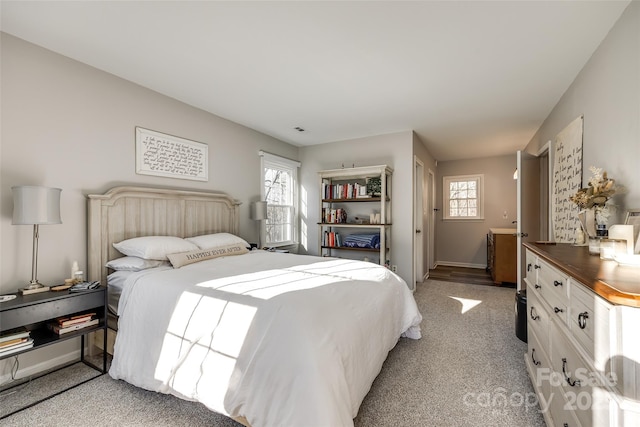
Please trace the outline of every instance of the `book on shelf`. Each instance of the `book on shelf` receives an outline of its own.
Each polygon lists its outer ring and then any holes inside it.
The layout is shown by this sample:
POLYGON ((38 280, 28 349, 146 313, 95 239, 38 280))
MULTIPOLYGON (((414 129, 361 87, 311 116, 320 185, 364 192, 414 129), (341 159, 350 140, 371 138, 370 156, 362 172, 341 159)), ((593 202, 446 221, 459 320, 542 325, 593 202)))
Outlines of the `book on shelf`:
POLYGON ((29 337, 25 337, 21 338, 17 338, 7 341, 0 343, 0 350, 20 344, 27 341, 29 337))
POLYGON ((345 209, 340 208, 336 209, 326 208, 322 208, 322 222, 328 224, 340 224, 347 223, 347 213, 345 209))
POLYGON ((27 338, 30 336, 30 332, 24 327, 3 331, 0 335, 0 344, 9 341, 16 339, 23 338, 27 338))
POLYGON ((67 333, 76 331, 95 325, 99 324, 99 319, 94 319, 79 323, 73 324, 69 326, 65 327, 61 327, 56 323, 49 323, 48 326, 50 330, 57 334, 61 335, 67 333))
POLYGON ((35 341, 29 337, 27 338, 21 339, 21 341, 13 345, 7 346, 0 348, 0 356, 5 356, 17 352, 21 351, 27 348, 33 347, 35 341))
POLYGON ((370 197, 367 192, 366 184, 356 183, 348 183, 336 184, 322 183, 322 194, 324 199, 329 200, 351 199, 362 198, 366 198, 370 197))
POLYGON ((342 245, 342 239, 339 233, 335 232, 325 231, 324 234, 323 246, 330 247, 341 247, 342 245))
POLYGON ((91 320, 96 315, 95 311, 94 313, 85 313, 73 316, 68 317, 64 317, 56 319, 59 326, 63 328, 71 325, 85 322, 91 320))

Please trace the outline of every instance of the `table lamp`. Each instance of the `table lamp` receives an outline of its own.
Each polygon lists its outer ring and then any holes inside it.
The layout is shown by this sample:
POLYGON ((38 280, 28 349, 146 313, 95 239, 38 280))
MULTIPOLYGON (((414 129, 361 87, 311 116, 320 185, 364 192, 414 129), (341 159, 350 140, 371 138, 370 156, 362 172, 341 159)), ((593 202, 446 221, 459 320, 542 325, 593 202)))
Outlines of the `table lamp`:
MULTIPOLYGON (((267 220, 267 201, 259 201, 251 203, 250 208, 250 219, 258 221, 267 220)), ((262 229, 260 226, 259 235, 259 248, 262 248, 262 229)))
POLYGON ((23 294, 49 290, 49 287, 43 285, 38 281, 37 276, 38 241, 39 237, 39 225, 58 224, 62 224, 60 213, 60 199, 61 189, 38 186, 12 186, 14 208, 13 206, 13 213, 12 224, 17 225, 33 225, 32 277, 30 282, 25 288, 21 289, 23 294))

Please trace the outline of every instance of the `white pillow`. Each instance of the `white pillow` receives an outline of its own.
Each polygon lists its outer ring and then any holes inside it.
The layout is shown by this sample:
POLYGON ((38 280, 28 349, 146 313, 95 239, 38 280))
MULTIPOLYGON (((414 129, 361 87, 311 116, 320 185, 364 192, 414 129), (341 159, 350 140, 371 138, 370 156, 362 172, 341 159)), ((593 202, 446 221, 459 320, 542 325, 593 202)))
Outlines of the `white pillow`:
POLYGON ((247 248, 242 244, 237 243, 212 249, 201 249, 196 251, 181 253, 169 254, 169 259, 174 268, 179 268, 182 266, 201 261, 221 257, 245 254, 249 252, 247 248))
POLYGON ((235 235, 228 233, 216 233, 214 234, 202 235, 184 239, 195 244, 199 249, 209 249, 226 246, 239 244, 249 248, 251 246, 243 239, 235 235))
POLYGON ((199 249, 196 245, 181 238, 172 236, 147 236, 129 239, 113 244, 114 248, 125 255, 129 256, 133 256, 149 260, 167 260, 167 254, 192 251, 199 249))
POLYGON ((157 260, 149 260, 137 257, 131 256, 124 256, 107 262, 106 267, 116 271, 139 271, 159 266, 166 262, 157 260))

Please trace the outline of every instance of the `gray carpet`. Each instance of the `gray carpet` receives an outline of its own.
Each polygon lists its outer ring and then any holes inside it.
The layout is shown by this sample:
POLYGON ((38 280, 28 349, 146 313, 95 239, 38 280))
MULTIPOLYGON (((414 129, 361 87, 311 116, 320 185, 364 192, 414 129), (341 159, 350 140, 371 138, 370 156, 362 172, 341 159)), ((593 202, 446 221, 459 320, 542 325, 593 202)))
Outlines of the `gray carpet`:
MULTIPOLYGON (((391 353, 363 403, 354 424, 358 427, 393 426, 541 426, 545 425, 536 405, 532 387, 527 377, 523 358, 527 345, 517 339, 514 332, 514 289, 428 280, 417 288, 415 296, 423 316, 423 338, 418 341, 402 339, 391 353), (461 314, 463 304, 451 296, 482 302, 461 314)), ((239 427, 237 423, 211 412, 198 403, 182 401, 174 397, 141 390, 105 375, 28 409, 0 421, 3 426, 145 426, 204 426, 239 427)), ((0 398, 0 406, 7 404, 6 399, 15 399, 15 395, 0 398)), ((46 390, 47 384, 37 385, 34 380, 30 387, 46 390)), ((46 377, 38 381, 51 381, 46 377)))

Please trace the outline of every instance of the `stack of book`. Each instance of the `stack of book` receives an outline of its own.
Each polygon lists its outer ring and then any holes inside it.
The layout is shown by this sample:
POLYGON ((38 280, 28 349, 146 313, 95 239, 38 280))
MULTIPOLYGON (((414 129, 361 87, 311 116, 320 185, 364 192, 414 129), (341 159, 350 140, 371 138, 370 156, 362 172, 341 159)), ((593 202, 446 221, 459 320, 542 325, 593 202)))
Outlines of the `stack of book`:
POLYGON ((50 330, 59 335, 75 331, 98 324, 100 319, 95 318, 96 313, 84 313, 75 316, 59 318, 48 324, 50 330))
POLYGON ((0 357, 21 351, 27 348, 33 347, 34 341, 30 336, 30 332, 24 328, 19 328, 6 331, 0 334, 0 357))

